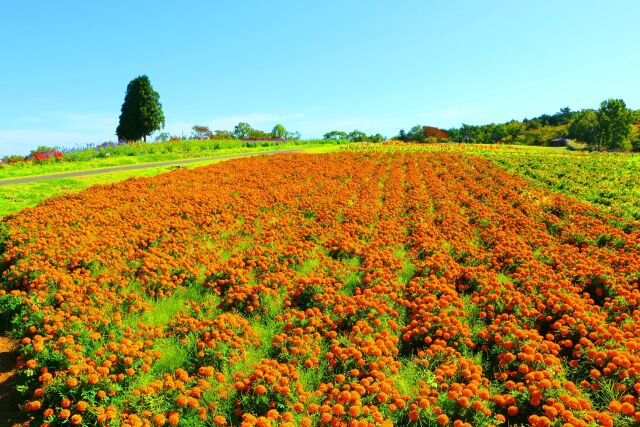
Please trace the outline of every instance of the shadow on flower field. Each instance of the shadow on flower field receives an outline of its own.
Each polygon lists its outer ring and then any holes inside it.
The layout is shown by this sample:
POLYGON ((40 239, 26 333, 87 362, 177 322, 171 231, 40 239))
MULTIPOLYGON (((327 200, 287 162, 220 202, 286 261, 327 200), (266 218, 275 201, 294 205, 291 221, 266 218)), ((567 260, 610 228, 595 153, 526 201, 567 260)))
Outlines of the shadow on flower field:
POLYGON ((16 408, 20 400, 20 396, 16 389, 15 379, 16 357, 16 343, 12 340, 6 337, 0 337, 0 427, 10 426, 15 427, 25 425, 25 417, 18 412, 16 408))

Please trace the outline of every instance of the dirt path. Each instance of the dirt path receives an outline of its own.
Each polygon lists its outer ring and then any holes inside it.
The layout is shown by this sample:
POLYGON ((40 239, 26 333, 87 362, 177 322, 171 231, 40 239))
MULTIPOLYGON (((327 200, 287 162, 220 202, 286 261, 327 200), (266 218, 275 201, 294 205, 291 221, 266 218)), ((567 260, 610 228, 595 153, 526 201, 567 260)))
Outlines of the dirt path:
POLYGON ((261 155, 270 155, 282 153, 287 153, 303 151, 303 149, 289 149, 285 150, 280 150, 268 151, 223 155, 211 157, 177 160, 121 166, 96 169, 83 170, 61 173, 45 175, 39 175, 21 178, 7 179, 0 180, 0 186, 15 184, 21 184, 53 179, 76 177, 113 172, 157 167, 168 166, 177 166, 185 164, 212 160, 227 159, 246 157, 261 155))
POLYGON ((15 388, 16 342, 6 337, 0 336, 0 427, 16 427, 27 426, 28 424, 18 409, 18 405, 21 401, 21 397, 15 388))

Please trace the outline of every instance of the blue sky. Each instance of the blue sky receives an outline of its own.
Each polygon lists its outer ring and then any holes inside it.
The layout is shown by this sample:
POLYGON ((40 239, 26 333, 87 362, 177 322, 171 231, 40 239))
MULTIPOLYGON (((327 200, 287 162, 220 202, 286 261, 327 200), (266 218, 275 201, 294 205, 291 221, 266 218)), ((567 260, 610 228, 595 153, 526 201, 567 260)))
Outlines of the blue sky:
POLYGON ((27 2, 1 2, 0 39, 0 154, 25 153, 39 145, 75 146, 112 140, 128 81, 146 73, 162 99, 168 132, 187 135, 195 124, 230 130, 242 120, 259 129, 269 130, 278 122, 310 139, 331 130, 359 130, 391 136, 416 124, 444 127, 504 121, 555 112, 565 105, 575 109, 595 107, 606 98, 623 98, 629 107, 640 109, 640 2, 572 0, 554 1, 292 1, 107 1, 36 0, 27 2))

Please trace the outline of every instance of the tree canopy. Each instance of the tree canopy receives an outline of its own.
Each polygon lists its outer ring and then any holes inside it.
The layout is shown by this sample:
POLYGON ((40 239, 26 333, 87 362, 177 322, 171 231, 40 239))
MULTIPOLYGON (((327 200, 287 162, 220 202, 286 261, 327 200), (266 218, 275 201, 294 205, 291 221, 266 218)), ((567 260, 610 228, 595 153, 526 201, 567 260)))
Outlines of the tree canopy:
POLYGON ((403 141, 421 142, 432 141, 439 141, 448 139, 449 135, 444 131, 436 127, 430 126, 414 125, 407 133, 402 128, 396 138, 397 139, 403 141))
POLYGON ((631 148, 629 140, 632 131, 631 126, 634 118, 630 110, 627 109, 623 100, 619 99, 609 99, 602 102, 600 108, 597 113, 597 124, 598 142, 601 147, 617 150, 619 149, 624 150, 631 148))
POLYGON ((367 141, 368 139, 366 133, 363 132, 358 130, 354 130, 348 134, 348 137, 349 141, 354 142, 360 142, 367 141))
POLYGON ((596 111, 589 109, 576 113, 568 127, 568 132, 569 136, 585 143, 594 149, 629 150, 632 146, 631 138, 633 129, 631 125, 635 119, 634 112, 626 108, 624 101, 620 99, 609 99, 602 102, 599 109, 596 111))
POLYGON ((155 131, 161 129, 165 124, 165 120, 158 94, 153 88, 148 77, 145 74, 134 79, 128 84, 122 108, 116 133, 119 139, 130 140, 137 140, 144 139, 146 142, 146 137, 155 131))
POLYGON ((195 139, 205 140, 212 139, 213 135, 213 132, 208 128, 210 127, 199 125, 194 125, 192 128, 192 138, 195 139))
POLYGON ((597 146, 597 119, 596 112, 590 108, 576 113, 568 127, 568 136, 583 142, 591 146, 597 146))
POLYGON ((273 129, 272 128, 271 136, 276 139, 281 139, 283 140, 287 138, 288 133, 284 126, 282 124, 279 124, 275 125, 273 129))
MULTIPOLYGON (((480 125, 473 125, 463 124, 458 128, 453 128, 446 131, 451 141, 483 143, 493 143, 500 142, 519 143, 531 145, 539 145, 566 144, 568 138, 574 139, 586 144, 591 149, 626 150, 640 148, 640 110, 629 110, 622 99, 609 99, 602 102, 598 110, 588 109, 580 111, 573 111, 568 107, 561 108, 559 112, 552 115, 544 114, 531 119, 513 120, 503 123, 492 123, 480 125)), ((407 133, 401 132, 398 138, 407 141, 420 141, 416 136, 418 129, 417 125, 407 133)))
POLYGON ((245 139, 249 138, 250 135, 253 130, 253 129, 248 123, 244 122, 240 122, 234 127, 233 136, 238 139, 245 139))
POLYGON ((328 140, 343 140, 347 139, 348 136, 346 132, 340 131, 334 131, 336 130, 325 133, 323 136, 323 139, 328 140))

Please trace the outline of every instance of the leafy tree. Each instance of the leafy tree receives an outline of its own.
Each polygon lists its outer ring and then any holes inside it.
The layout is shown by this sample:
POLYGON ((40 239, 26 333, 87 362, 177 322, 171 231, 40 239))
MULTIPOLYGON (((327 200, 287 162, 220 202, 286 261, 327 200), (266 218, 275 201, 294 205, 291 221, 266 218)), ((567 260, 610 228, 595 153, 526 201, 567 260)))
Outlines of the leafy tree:
POLYGON ((282 139, 282 140, 286 139, 287 135, 287 131, 283 125, 279 124, 277 124, 277 126, 276 124, 272 130, 271 135, 271 136, 276 139, 282 139))
POLYGON ((148 77, 145 74, 134 79, 128 84, 124 101, 121 109, 121 113, 116 133, 119 139, 130 140, 138 140, 143 138, 146 142, 146 137, 155 131, 165 126, 165 120, 158 94, 152 87, 148 77))
POLYGON ((445 132, 449 135, 449 139, 452 141, 457 142, 461 142, 461 133, 460 129, 454 128, 450 128, 452 129, 447 129, 445 132))
POLYGON ((234 137, 238 139, 245 139, 249 138, 250 135, 253 130, 253 129, 248 123, 244 122, 239 122, 235 127, 233 133, 234 137))
POLYGON ((506 125, 502 124, 493 124, 493 123, 489 125, 489 137, 491 142, 500 142, 508 135, 506 125))
POLYGON ((526 122, 526 128, 527 130, 538 129, 544 125, 537 119, 533 119, 526 122))
POLYGON ((367 140, 367 136, 365 133, 358 130, 353 130, 355 131, 350 132, 347 137, 348 137, 349 141, 354 142, 360 142, 365 141, 367 140))
POLYGON ((636 152, 640 151, 640 126, 634 126, 634 128, 630 139, 631 141, 632 150, 636 152))
POLYGON ((385 137, 379 133, 374 134, 376 135, 372 135, 368 137, 369 141, 376 143, 383 142, 385 139, 385 137))
POLYGON ((491 142, 491 135, 493 131, 493 126, 496 125, 492 123, 490 124, 478 126, 475 126, 475 136, 474 141, 480 143, 487 143, 491 142))
POLYGON ((230 132, 226 130, 215 130, 214 133, 213 138, 216 139, 233 139, 233 134, 230 132))
POLYGON ((524 124, 515 120, 513 120, 505 124, 505 129, 506 133, 512 141, 515 141, 518 136, 524 131, 524 124))
POLYGON ((248 136, 249 139, 269 139, 272 137, 271 133, 267 133, 263 131, 255 129, 251 129, 248 136))
MULTIPOLYGON (((571 120, 575 114, 569 107, 565 107, 560 109, 560 111, 552 115, 546 114, 536 117, 530 120, 537 122, 542 126, 556 126, 568 124, 571 120)), ((527 122, 531 122, 528 119, 527 122)))
POLYGON ((38 146, 35 150, 31 150, 29 157, 32 157, 38 154, 42 154, 49 153, 57 151, 57 149, 53 147, 47 146, 38 146))
POLYGON ((209 127, 205 126, 195 125, 192 129, 192 138, 194 139, 207 140, 212 139, 213 135, 213 134, 209 128, 209 127))
POLYGON ((568 136, 583 142, 592 147, 599 148, 598 143, 598 129, 597 116, 595 110, 587 109, 576 113, 575 114, 568 127, 568 136))
POLYGON ((476 126, 465 124, 463 123, 460 129, 460 137, 462 142, 475 142, 477 137, 478 131, 478 127, 476 126))
POLYGON ((168 132, 161 132, 155 137, 154 141, 157 142, 164 142, 169 141, 172 137, 172 135, 168 132))
POLYGON ((627 150, 631 148, 629 140, 632 130, 630 125, 633 121, 633 116, 630 110, 627 109, 623 100, 619 99, 609 99, 602 102, 600 108, 596 114, 597 118, 598 134, 598 146, 610 149, 620 149, 627 150))
POLYGON ((298 131, 294 131, 296 132, 289 132, 286 139, 295 141, 300 140, 301 136, 301 133, 298 131))
POLYGON ((449 135, 445 132, 438 128, 430 126, 423 126, 422 129, 424 135, 427 140, 436 142, 438 141, 449 140, 449 135))
POLYGON ((328 140, 341 140, 348 139, 348 136, 346 132, 338 131, 332 131, 328 132, 323 135, 323 139, 328 140))
POLYGON ((553 115, 558 119, 556 120, 558 125, 568 124, 571 120, 575 114, 575 112, 572 112, 570 108, 569 107, 565 107, 560 109, 560 112, 553 115))
POLYGON ((403 128, 395 138, 396 139, 407 142, 420 142, 431 141, 435 142, 450 139, 450 135, 446 132, 438 128, 430 126, 414 125, 407 133, 403 128))
POLYGON ((424 142, 426 138, 425 137, 423 129, 421 125, 416 125, 411 128, 407 134, 407 141, 422 142, 424 142))

